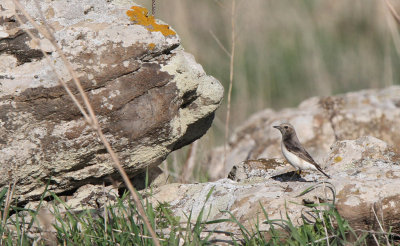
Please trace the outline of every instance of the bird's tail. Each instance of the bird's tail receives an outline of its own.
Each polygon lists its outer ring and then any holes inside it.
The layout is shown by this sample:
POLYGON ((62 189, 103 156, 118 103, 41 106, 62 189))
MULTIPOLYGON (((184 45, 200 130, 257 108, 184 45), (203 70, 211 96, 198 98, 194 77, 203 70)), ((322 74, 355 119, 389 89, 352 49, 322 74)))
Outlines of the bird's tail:
POLYGON ((331 177, 323 171, 321 167, 317 166, 318 171, 319 171, 325 175, 326 177, 330 179, 331 177))

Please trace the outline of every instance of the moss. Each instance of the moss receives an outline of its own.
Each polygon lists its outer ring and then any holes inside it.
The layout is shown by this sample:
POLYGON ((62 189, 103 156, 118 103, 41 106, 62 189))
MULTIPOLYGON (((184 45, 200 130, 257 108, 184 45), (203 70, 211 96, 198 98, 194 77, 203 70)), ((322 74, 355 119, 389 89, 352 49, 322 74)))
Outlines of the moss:
POLYGON ((148 14, 148 10, 145 8, 137 6, 132 6, 131 9, 126 12, 126 13, 130 18, 131 20, 137 24, 144 26, 148 30, 152 32, 156 32, 157 31, 161 32, 164 36, 175 35, 177 34, 174 31, 170 29, 168 25, 158 24, 157 24, 155 19, 154 16, 149 16, 148 14))

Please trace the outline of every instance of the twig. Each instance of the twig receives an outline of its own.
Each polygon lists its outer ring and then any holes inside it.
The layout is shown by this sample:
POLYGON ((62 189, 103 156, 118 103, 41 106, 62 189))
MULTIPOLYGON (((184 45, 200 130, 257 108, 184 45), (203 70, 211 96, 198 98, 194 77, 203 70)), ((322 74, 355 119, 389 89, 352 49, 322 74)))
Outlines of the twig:
POLYGON ((225 126, 225 133, 224 154, 224 160, 223 158, 224 169, 223 169, 225 172, 226 166, 227 146, 228 142, 229 132, 230 112, 231 102, 231 98, 233 83, 234 64, 235 46, 235 15, 236 1, 232 0, 231 17, 231 42, 230 63, 230 77, 228 95, 227 110, 225 126))
MULTIPOLYGON (((125 171, 121 165, 118 158, 105 137, 99 125, 97 118, 86 94, 84 91, 75 71, 58 44, 57 43, 54 37, 48 28, 45 29, 38 25, 33 19, 25 10, 18 0, 12 0, 17 7, 34 27, 47 39, 51 42, 60 56, 64 63, 64 64, 71 75, 76 86, 83 100, 85 106, 88 111, 89 118, 84 117, 87 122, 98 135, 104 145, 109 153, 113 161, 114 165, 118 170, 123 179, 131 194, 138 211, 151 235, 153 241, 156 246, 159 246, 160 244, 154 231, 150 224, 143 207, 137 194, 125 171)), ((66 84, 59 82, 65 87, 63 88, 68 88, 66 84)), ((84 108, 78 106, 79 101, 77 105, 80 110, 84 108)), ((31 36, 32 39, 36 39, 37 37, 31 36)), ((81 111, 84 116, 85 116, 85 111, 81 111)), ((23 25, 22 21, 20 24, 23 25)), ((46 24, 45 27, 49 25, 46 24)), ((17 13, 14 14, 17 16, 17 13)))

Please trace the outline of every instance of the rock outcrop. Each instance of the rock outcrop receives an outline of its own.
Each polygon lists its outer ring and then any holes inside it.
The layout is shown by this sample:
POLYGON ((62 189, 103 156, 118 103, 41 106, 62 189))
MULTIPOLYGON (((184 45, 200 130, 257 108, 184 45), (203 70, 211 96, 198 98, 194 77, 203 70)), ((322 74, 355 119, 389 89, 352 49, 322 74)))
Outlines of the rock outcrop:
MULTIPOLYGON (((178 35, 168 26, 146 14, 146 10, 138 6, 131 7, 129 1, 113 1, 77 0, 67 1, 58 0, 54 1, 39 1, 42 13, 52 28, 57 41, 77 72, 107 138, 118 155, 125 169, 131 176, 160 163, 171 152, 201 137, 209 128, 223 95, 223 88, 217 80, 205 74, 201 66, 181 47, 178 35)), ((108 177, 119 179, 119 176, 103 146, 59 83, 56 76, 39 49, 34 44, 25 30, 30 29, 37 33, 28 22, 19 25, 15 17, 15 7, 11 0, 5 0, 0 3, 0 106, 0 188, 13 181, 17 182, 16 191, 20 201, 36 198, 41 195, 50 177, 49 189, 55 193, 75 189, 85 184, 100 184, 109 181, 108 177)), ((64 80, 71 86, 71 77, 49 41, 41 37, 41 45, 64 80)), ((39 24, 43 22, 33 0, 19 1, 39 24)), ((77 94, 76 88, 72 85, 73 93, 77 94)), ((27 20, 17 11, 23 21, 27 20)))
MULTIPOLYGON (((193 223, 203 214, 203 220, 220 222, 204 224, 204 238, 211 232, 209 239, 213 242, 228 242, 234 238, 240 240, 242 236, 238 224, 227 220, 234 216, 248 231, 255 232, 257 224, 259 232, 267 231, 271 226, 267 223, 263 223, 266 219, 263 210, 267 213, 269 220, 274 220, 278 225, 288 215, 295 226, 302 224, 304 219, 313 222, 315 211, 309 204, 329 203, 333 205, 342 217, 347 220, 353 229, 367 231, 380 231, 380 224, 384 230, 400 234, 400 190, 396 188, 400 186, 400 153, 394 146, 396 137, 392 136, 390 143, 372 136, 363 136, 353 140, 334 140, 323 157, 322 167, 332 177, 328 179, 319 172, 315 171, 302 172, 302 177, 295 173, 293 167, 281 158, 252 159, 235 162, 227 177, 214 182, 191 184, 167 184, 143 191, 142 195, 156 208, 158 203, 167 203, 177 219, 187 223, 189 213, 193 223)), ((66 205, 74 211, 79 211, 86 208, 94 209, 101 214, 102 206, 115 204, 119 192, 112 186, 105 187, 89 185, 78 190, 73 196, 66 200, 66 205)), ((394 95, 390 98, 391 91, 398 91, 398 86, 380 91, 363 91, 358 93, 373 98, 379 97, 382 101, 387 100, 386 106, 381 102, 374 111, 382 110, 389 115, 389 111, 381 108, 391 107, 395 115, 394 95)), ((296 119, 295 124, 300 128, 302 119, 316 119, 307 106, 304 110, 284 110, 288 119, 296 119)), ((329 132, 333 135, 311 135, 322 145, 325 136, 334 137, 332 128, 320 129, 322 133, 329 132)), ((382 124, 393 124, 393 128, 388 127, 384 129, 395 129, 395 118, 390 118, 393 120, 382 124)), ((323 126, 325 118, 321 116, 314 121, 323 126)), ((26 207, 36 209, 38 202, 30 202, 26 207)), ((356 109, 354 114, 361 114, 358 104, 354 103, 356 109)), ((373 131, 381 136, 388 136, 386 132, 373 131)), ((306 132, 299 130, 299 136, 306 136, 306 132)), ((374 113, 373 106, 364 108, 374 113)), ((45 206, 51 212, 51 202, 45 206)), ((347 94, 356 98, 357 93, 347 94)), ((327 209, 322 204, 318 209, 327 209)), ((281 152, 278 144, 276 152, 281 152)), ((366 130, 356 129, 360 133, 366 130)), ((244 141, 245 137, 237 140, 244 141)), ((350 104, 346 110, 350 111, 350 104)), ((276 138, 280 137, 277 131, 276 138)), ((346 114, 349 119, 351 114, 346 114)))
MULTIPOLYGON (((260 231, 268 230, 269 225, 260 223, 266 219, 260 206, 263 206, 270 220, 286 218, 286 212, 296 226, 302 222, 301 216, 307 216, 307 211, 312 211, 306 204, 324 202, 334 204, 341 215, 348 220, 351 226, 356 229, 371 230, 378 230, 378 222, 374 215, 373 210, 379 215, 380 222, 386 229, 393 225, 391 232, 400 233, 400 190, 394 187, 400 187, 400 155, 396 152, 385 142, 376 138, 368 136, 353 140, 338 141, 332 147, 327 159, 326 171, 332 178, 328 179, 318 172, 310 172, 300 178, 292 173, 293 168, 288 164, 276 159, 266 159, 243 162, 235 166, 234 171, 230 175, 230 179, 223 179, 213 182, 198 184, 169 184, 155 189, 152 198, 152 202, 168 202, 175 213, 185 221, 185 214, 192 214, 192 218, 196 219, 203 206, 205 206, 204 215, 208 215, 207 220, 227 219, 231 216, 224 211, 229 211, 248 230, 254 229, 258 218, 260 231), (311 186, 316 188, 305 195, 300 194, 311 186), (207 195, 212 187, 214 191, 206 203, 207 195)), ((230 232, 240 237, 240 230, 237 224, 229 222, 208 225, 207 229, 223 232, 230 232)), ((214 234, 212 238, 230 239, 222 234, 214 234)))
POLYGON ((282 158, 280 147, 281 135, 276 129, 272 128, 273 125, 286 121, 293 124, 300 140, 317 162, 324 166, 326 156, 331 145, 337 141, 346 140, 353 140, 367 135, 376 137, 394 146, 400 146, 400 86, 394 86, 383 89, 365 90, 335 96, 310 98, 301 103, 298 108, 285 109, 278 111, 267 109, 254 115, 233 133, 227 149, 227 158, 225 170, 222 163, 223 153, 223 147, 215 149, 208 160, 204 165, 209 165, 210 178, 214 180, 227 176, 233 165, 248 159, 270 158, 282 158))

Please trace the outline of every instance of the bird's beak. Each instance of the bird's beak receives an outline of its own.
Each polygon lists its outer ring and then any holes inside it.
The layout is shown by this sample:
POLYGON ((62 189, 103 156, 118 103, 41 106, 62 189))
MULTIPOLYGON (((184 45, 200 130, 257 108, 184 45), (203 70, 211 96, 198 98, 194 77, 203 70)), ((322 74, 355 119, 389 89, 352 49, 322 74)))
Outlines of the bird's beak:
POLYGON ((272 127, 277 129, 280 130, 281 127, 279 126, 274 126, 272 127))

